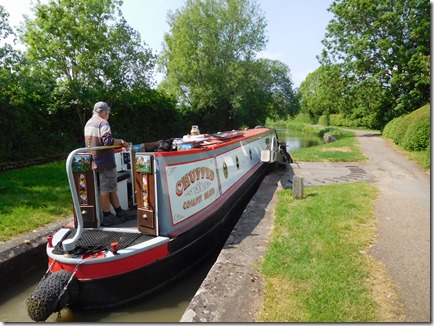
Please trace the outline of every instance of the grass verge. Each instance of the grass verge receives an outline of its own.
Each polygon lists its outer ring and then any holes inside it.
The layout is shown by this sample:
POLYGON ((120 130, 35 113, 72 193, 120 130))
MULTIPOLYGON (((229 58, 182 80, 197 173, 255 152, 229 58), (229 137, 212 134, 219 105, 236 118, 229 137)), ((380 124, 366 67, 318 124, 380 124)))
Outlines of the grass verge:
POLYGON ((58 220, 72 214, 72 200, 65 169, 65 161, 61 161, 15 170, 0 173, 0 243, 9 240, 13 237, 32 230, 58 220))
POLYGON ((386 138, 384 138, 392 148, 393 148, 402 155, 404 156, 415 163, 423 169, 426 173, 430 174, 431 157, 431 153, 430 149, 422 151, 408 151, 397 145, 391 140, 386 138))
POLYGON ((354 183, 350 184, 325 186, 305 189, 305 198, 301 200, 292 199, 292 190, 283 190, 279 192, 275 212, 275 227, 268 251, 264 259, 262 271, 266 280, 264 301, 258 321, 269 322, 370 322, 378 320, 379 305, 374 300, 368 284, 369 274, 369 259, 363 252, 371 242, 375 234, 373 206, 373 201, 376 195, 376 188, 366 183, 354 183))
POLYGON ((295 161, 314 162, 326 161, 333 162, 353 162, 365 160, 366 158, 362 153, 358 142, 356 136, 353 132, 336 128, 326 128, 324 129, 312 127, 317 134, 329 133, 338 141, 329 143, 325 143, 317 146, 304 148, 290 153, 292 157, 295 161))

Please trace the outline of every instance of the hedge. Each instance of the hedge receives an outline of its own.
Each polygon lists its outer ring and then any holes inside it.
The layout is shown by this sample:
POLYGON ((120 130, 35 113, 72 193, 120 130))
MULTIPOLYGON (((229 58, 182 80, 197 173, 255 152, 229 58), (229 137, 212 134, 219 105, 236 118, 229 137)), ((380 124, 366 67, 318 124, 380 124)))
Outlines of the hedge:
POLYGON ((383 136, 392 140, 398 145, 409 151, 419 151, 428 150, 430 147, 430 105, 428 104, 406 115, 394 119, 386 125, 383 131, 383 136))

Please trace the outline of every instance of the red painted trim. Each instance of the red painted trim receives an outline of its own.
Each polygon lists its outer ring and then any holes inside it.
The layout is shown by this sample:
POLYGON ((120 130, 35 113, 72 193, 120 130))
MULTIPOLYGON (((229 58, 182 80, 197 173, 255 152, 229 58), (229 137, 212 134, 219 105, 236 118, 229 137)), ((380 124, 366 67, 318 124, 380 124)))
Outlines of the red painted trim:
MULTIPOLYGON (((162 245, 143 252, 138 253, 138 254, 115 260, 107 261, 101 258, 101 262, 89 264, 85 263, 79 266, 75 277, 80 280, 84 280, 104 278, 126 273, 145 266, 165 257, 169 255, 168 246, 168 242, 162 245)), ((52 266, 52 272, 55 272, 59 270, 69 270, 72 274, 77 264, 69 264, 57 262, 52 266)), ((49 265, 52 263, 53 259, 49 257, 49 265)))

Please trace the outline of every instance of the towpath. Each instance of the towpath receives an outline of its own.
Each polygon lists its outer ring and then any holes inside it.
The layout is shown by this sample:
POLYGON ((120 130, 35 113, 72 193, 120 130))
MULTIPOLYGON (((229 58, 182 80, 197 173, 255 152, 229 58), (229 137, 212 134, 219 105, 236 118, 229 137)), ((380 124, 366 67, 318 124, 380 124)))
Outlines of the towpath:
POLYGON ((378 238, 368 253, 385 264, 389 275, 397 287, 397 291, 405 309, 405 322, 431 322, 430 281, 430 180, 430 176, 418 166, 401 155, 376 133, 361 131, 355 131, 358 137, 362 151, 369 159, 364 165, 365 169, 374 176, 369 181, 378 188, 379 194, 376 203, 377 226, 378 238))
POLYGON ((430 307, 430 180, 429 175, 394 149, 377 133, 369 131, 354 131, 358 138, 362 151, 368 158, 367 162, 351 163, 294 163, 283 176, 271 175, 265 178, 260 188, 251 201, 227 242, 219 257, 190 304, 181 320, 185 322, 253 322, 260 306, 263 293, 263 281, 258 271, 258 264, 266 249, 273 222, 273 213, 275 198, 274 193, 277 188, 289 186, 288 181, 296 174, 304 177, 305 186, 313 186, 338 183, 368 181, 378 188, 379 194, 375 204, 378 237, 367 253, 384 264, 387 273, 386 280, 390 277, 399 296, 398 300, 386 309, 391 309, 391 321, 424 322, 431 322, 430 307))

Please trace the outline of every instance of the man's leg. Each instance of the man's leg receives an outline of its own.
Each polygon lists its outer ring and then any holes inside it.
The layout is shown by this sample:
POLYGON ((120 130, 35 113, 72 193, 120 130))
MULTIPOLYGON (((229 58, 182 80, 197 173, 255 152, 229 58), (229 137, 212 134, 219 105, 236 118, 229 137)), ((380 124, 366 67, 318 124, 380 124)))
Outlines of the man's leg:
POLYGON ((120 206, 118 197, 116 191, 117 191, 116 168, 110 170, 106 170, 101 173, 100 174, 101 202, 101 206, 103 211, 103 225, 110 225, 122 223, 124 221, 125 213, 120 206), (116 215, 113 215, 110 211, 110 204, 112 204, 116 212, 116 215))
POLYGON ((110 192, 109 195, 110 200, 109 198, 109 200, 112 205, 114 208, 118 208, 120 205, 119 200, 117 194, 117 192, 110 192))
POLYGON ((110 192, 101 192, 101 207, 104 213, 105 212, 110 212, 110 192))
POLYGON ((117 197, 117 192, 111 192, 110 195, 110 201, 112 205, 116 212, 116 216, 121 218, 125 218, 127 215, 126 211, 124 211, 120 205, 118 195, 117 197))
POLYGON ((101 195, 100 193, 101 201, 101 207, 106 217, 110 214, 110 203, 112 203, 114 208, 119 206, 119 201, 118 201, 116 192, 117 188, 116 173, 116 169, 115 169, 101 171, 99 174, 100 182, 100 187, 101 195), (113 198, 115 194, 116 198, 113 198))

